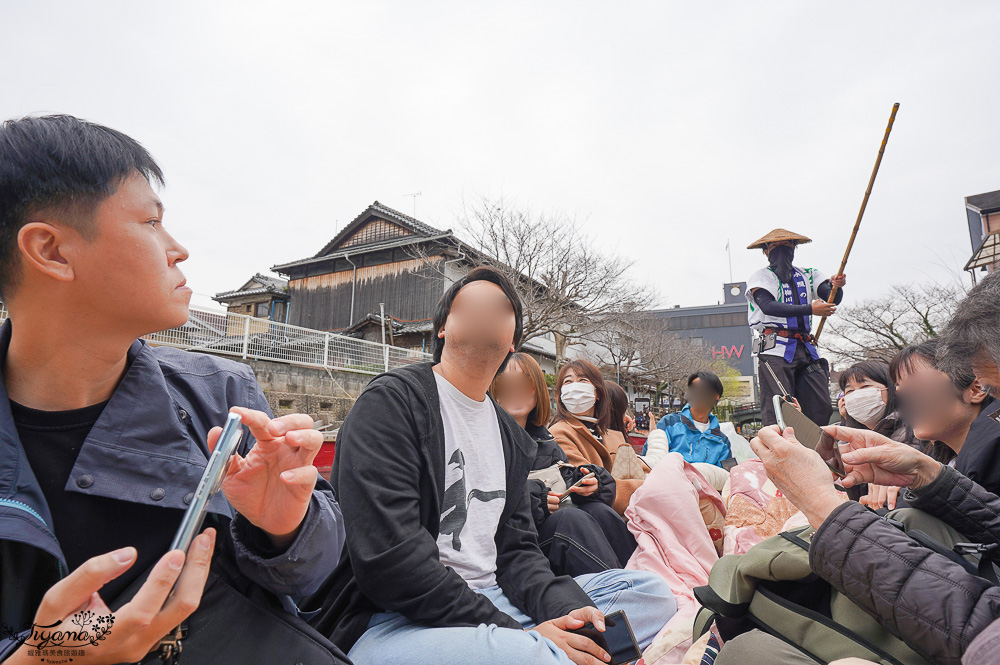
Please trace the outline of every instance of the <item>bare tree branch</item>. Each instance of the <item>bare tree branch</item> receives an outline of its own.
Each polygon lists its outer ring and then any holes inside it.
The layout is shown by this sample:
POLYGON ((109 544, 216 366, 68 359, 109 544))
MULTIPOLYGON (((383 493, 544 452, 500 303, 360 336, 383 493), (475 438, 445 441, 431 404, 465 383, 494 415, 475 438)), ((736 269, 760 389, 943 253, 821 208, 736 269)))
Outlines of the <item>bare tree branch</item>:
POLYGON ((862 301, 855 305, 841 307, 829 321, 831 334, 827 348, 838 360, 851 363, 874 358, 888 361, 897 352, 908 345, 938 336, 954 312, 955 306, 964 293, 959 285, 930 283, 921 285, 893 285, 885 295, 862 301))
POLYGON ((461 238, 479 254, 472 259, 491 265, 507 275, 518 289, 524 309, 522 345, 535 338, 551 334, 555 341, 557 366, 565 361, 567 349, 614 327, 638 310, 655 306, 658 299, 655 290, 628 278, 633 261, 617 254, 600 249, 586 234, 577 220, 560 213, 536 213, 505 198, 477 195, 470 201, 466 200, 459 225, 461 238))
POLYGON ((707 358, 703 347, 666 330, 662 319, 658 319, 644 312, 634 312, 630 316, 619 319, 616 323, 601 330, 592 338, 600 350, 592 354, 591 360, 607 373, 616 375, 621 386, 630 386, 639 392, 649 389, 672 396, 684 395, 687 377, 697 370, 707 368, 712 362, 707 358))

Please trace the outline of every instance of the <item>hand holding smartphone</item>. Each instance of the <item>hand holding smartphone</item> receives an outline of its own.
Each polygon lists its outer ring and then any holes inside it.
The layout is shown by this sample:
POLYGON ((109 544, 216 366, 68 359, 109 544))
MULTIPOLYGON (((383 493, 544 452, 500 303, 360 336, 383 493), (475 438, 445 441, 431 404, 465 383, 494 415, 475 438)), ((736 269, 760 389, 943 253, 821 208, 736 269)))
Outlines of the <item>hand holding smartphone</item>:
POLYGON ((777 423, 783 432, 788 426, 793 429, 797 440, 807 447, 817 451, 834 474, 840 478, 844 478, 845 474, 842 463, 836 451, 836 443, 831 435, 827 433, 795 407, 795 405, 780 396, 774 396, 773 401, 777 423))
POLYGON ((564 502, 569 500, 574 488, 581 487, 584 481, 595 477, 595 472, 590 472, 582 477, 579 481, 567 488, 565 492, 559 494, 559 499, 560 503, 564 502))
POLYGON ((200 530, 205 518, 208 506, 214 496, 220 491, 222 483, 242 435, 242 418, 238 414, 230 413, 208 462, 205 470, 179 528, 170 546, 170 550, 179 549, 186 553, 193 540, 200 530))
POLYGON ((638 660, 641 656, 641 651, 624 611, 617 611, 605 616, 606 631, 602 632, 597 630, 592 624, 588 623, 579 629, 569 631, 589 638, 611 655, 611 665, 623 665, 638 660))

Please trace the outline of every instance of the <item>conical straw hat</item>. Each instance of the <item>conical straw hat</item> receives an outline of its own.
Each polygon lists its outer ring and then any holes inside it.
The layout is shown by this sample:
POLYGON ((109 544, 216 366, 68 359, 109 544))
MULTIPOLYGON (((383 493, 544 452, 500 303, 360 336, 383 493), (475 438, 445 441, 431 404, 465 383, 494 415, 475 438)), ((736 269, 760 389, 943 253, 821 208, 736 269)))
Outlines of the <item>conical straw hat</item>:
POLYGON ((797 245, 812 242, 810 238, 800 235, 784 229, 779 228, 773 230, 764 236, 754 242, 747 247, 749 249, 762 248, 767 244, 782 241, 790 241, 797 245))

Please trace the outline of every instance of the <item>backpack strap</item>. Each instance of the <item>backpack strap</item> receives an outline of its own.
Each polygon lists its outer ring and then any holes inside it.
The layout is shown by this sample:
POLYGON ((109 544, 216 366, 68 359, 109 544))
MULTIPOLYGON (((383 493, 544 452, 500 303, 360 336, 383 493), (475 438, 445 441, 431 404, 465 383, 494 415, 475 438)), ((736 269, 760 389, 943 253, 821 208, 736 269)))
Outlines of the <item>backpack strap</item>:
POLYGON ((900 641, 899 645, 905 649, 904 653, 892 654, 866 640, 859 635, 824 615, 809 608, 797 604, 769 589, 766 583, 758 586, 750 605, 749 612, 751 620, 762 630, 790 644, 818 662, 825 663, 851 656, 887 665, 913 665, 916 654, 900 641), (809 644, 811 651, 804 649, 802 644, 809 644))
POLYGON ((782 532, 779 535, 786 540, 808 552, 811 544, 800 536, 805 532, 812 528, 808 526, 799 529, 782 532))
POLYGON ((976 556, 978 561, 977 569, 975 574, 991 582, 995 585, 1000 585, 1000 577, 994 564, 995 558, 998 553, 997 550, 1000 546, 999 544, 967 543, 957 543, 954 547, 954 551, 964 556, 976 556))
POLYGON ((994 543, 990 544, 963 542, 957 543, 950 549, 921 530, 912 530, 906 531, 902 523, 885 516, 879 516, 883 521, 903 531, 914 540, 924 547, 944 556, 953 562, 961 566, 970 574, 981 577, 996 585, 1000 585, 1000 577, 994 564, 996 558, 1000 553, 1000 545, 994 543), (976 562, 970 561, 967 556, 972 556, 976 557, 976 562))
POLYGON ((821 664, 852 656, 884 665, 931 665, 928 661, 900 640, 881 628, 859 607, 813 574, 804 563, 810 548, 810 540, 815 531, 809 526, 787 531, 759 543, 742 555, 722 557, 713 568, 708 586, 696 587, 692 593, 701 606, 691 627, 694 638, 700 638, 714 626, 717 635, 726 641, 755 628, 774 636, 821 664))
POLYGON ((742 603, 731 603, 722 598, 712 587, 707 585, 693 588, 693 593, 697 601, 704 607, 719 615, 730 618, 737 618, 745 616, 750 606, 750 602, 742 603))

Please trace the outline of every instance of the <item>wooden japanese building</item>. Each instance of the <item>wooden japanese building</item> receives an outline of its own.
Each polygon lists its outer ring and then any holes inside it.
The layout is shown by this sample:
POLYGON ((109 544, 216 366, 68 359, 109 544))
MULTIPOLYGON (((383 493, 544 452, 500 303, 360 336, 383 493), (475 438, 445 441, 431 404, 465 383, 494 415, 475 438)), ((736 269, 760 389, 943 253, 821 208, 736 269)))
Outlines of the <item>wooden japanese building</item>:
POLYGON ((226 306, 228 312, 263 318, 282 323, 286 323, 288 302, 287 281, 283 279, 257 273, 237 290, 218 293, 212 299, 226 306))
POLYGON ((291 301, 287 323, 313 329, 353 333, 366 337, 372 335, 371 324, 379 331, 382 303, 387 320, 411 327, 392 331, 402 333, 409 347, 424 345, 430 321, 438 301, 448 285, 468 271, 474 252, 458 240, 450 230, 442 231, 375 201, 313 256, 271 267, 273 271, 288 277, 287 292, 291 301), (421 323, 426 330, 410 329, 421 323))
POLYGON ((964 269, 971 272, 975 283, 977 269, 986 272, 992 272, 1000 263, 1000 190, 965 197, 967 219, 973 251, 973 255, 966 264, 964 269))
POLYGON ((235 290, 216 294, 212 299, 228 307, 226 312, 254 317, 262 321, 253 321, 251 326, 247 329, 240 317, 227 317, 227 336, 243 335, 248 329, 251 334, 269 331, 269 322, 287 323, 289 308, 289 296, 287 290, 287 280, 257 273, 239 288, 235 290))
POLYGON ((415 349, 429 353, 433 352, 434 341, 432 328, 434 324, 430 315, 425 319, 404 321, 386 315, 383 319, 379 310, 368 314, 352 326, 342 331, 341 334, 380 343, 384 339, 389 345, 410 349, 415 349))

